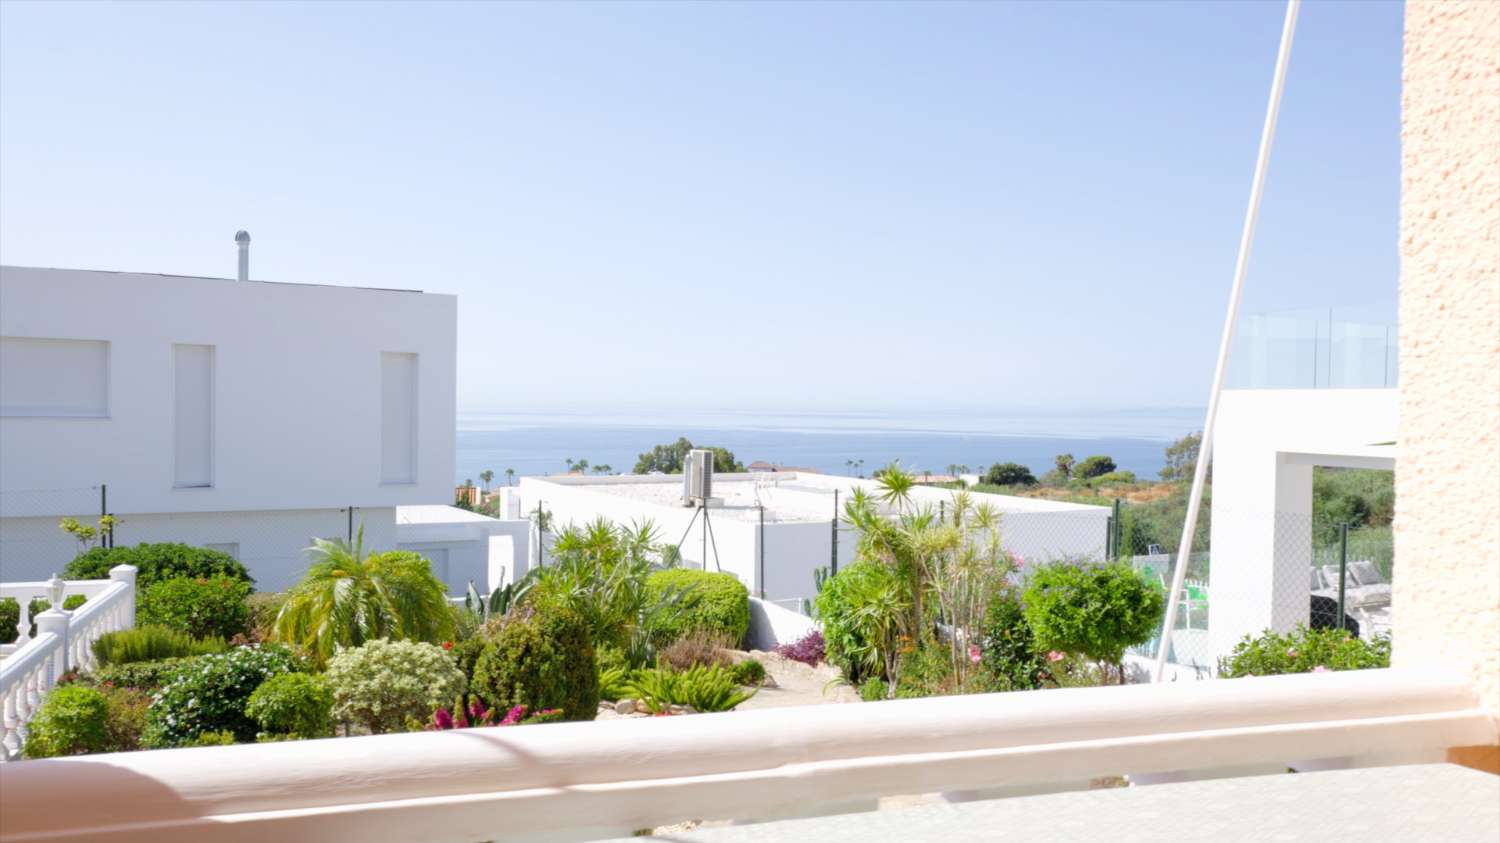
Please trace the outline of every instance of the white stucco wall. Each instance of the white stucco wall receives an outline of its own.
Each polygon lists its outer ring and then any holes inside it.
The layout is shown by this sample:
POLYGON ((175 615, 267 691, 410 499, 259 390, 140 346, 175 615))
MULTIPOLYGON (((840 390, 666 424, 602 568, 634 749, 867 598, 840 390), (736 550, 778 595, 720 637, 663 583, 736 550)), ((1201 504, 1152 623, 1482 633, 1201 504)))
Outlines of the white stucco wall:
POLYGON ((0 417, 0 509, 26 505, 40 499, 29 490, 75 489, 108 484, 111 510, 122 514, 392 506, 405 503, 442 503, 451 499, 455 435, 456 298, 449 296, 394 291, 107 272, 0 267, 0 336, 108 341, 108 418, 0 417), (214 346, 212 488, 174 488, 173 413, 174 343, 214 346), (381 484, 381 352, 417 353, 416 483, 401 485, 381 484))
POLYGON ((1400 570, 1394 584, 1393 666, 1446 665, 1470 677, 1489 709, 1500 716, 1500 71, 1500 3, 1453 0, 1407 0, 1403 80, 1400 335, 1401 368, 1400 429, 1401 456, 1396 471, 1395 547, 1400 570))
POLYGON ((1211 664, 1214 657, 1227 654, 1242 636, 1266 630, 1287 631, 1309 620, 1312 477, 1314 465, 1391 468, 1395 449, 1377 444, 1396 440, 1397 395, 1394 389, 1297 389, 1293 390, 1227 390, 1222 394, 1213 449, 1210 552, 1211 642, 1213 653, 1201 654, 1211 664))

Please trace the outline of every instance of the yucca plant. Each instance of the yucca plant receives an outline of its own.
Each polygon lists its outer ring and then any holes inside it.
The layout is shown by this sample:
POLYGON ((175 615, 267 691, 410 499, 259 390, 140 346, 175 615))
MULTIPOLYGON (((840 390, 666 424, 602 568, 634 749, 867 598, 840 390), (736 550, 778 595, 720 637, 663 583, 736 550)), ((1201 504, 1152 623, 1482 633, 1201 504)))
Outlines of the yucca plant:
POLYGON ((305 651, 318 665, 324 665, 338 647, 356 647, 374 639, 412 640, 438 644, 452 636, 453 622, 444 584, 432 574, 429 561, 415 552, 393 551, 365 555, 362 526, 353 545, 341 540, 315 539, 308 552, 312 562, 305 577, 290 590, 274 624, 274 639, 305 651))

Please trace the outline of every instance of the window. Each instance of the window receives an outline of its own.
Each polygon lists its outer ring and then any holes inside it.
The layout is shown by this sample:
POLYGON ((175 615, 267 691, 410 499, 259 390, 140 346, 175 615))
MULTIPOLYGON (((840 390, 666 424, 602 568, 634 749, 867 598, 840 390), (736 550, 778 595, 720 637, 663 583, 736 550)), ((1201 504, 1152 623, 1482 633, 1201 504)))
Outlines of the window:
POLYGON ((108 418, 108 373, 109 343, 105 341, 12 337, 0 337, 0 416, 108 418))
POLYGON ((381 356, 381 411, 382 484, 415 484, 417 477, 416 454, 417 432, 417 355, 410 353, 383 352, 381 356))
POLYGON ((204 488, 213 485, 213 438, 214 346, 188 345, 174 345, 175 384, 174 388, 174 486, 181 488, 204 488))

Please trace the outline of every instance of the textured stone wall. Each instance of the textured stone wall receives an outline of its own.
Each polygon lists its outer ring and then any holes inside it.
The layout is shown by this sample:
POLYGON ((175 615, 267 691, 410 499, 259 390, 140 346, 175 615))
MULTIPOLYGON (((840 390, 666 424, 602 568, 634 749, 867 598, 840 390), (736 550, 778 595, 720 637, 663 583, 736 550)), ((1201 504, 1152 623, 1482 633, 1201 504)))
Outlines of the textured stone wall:
POLYGON ((1394 661, 1397 666, 1445 665, 1468 673, 1486 704, 1500 716, 1500 4, 1491 0, 1407 0, 1403 78, 1400 327, 1400 410, 1395 533, 1397 570, 1394 587, 1394 661))

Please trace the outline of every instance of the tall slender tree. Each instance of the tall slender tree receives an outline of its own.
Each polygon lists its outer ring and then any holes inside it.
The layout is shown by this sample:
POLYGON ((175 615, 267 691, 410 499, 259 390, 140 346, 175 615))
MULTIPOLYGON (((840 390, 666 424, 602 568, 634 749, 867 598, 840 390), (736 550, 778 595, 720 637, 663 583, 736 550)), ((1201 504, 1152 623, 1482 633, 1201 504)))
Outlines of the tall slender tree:
POLYGON ((480 473, 480 478, 484 485, 484 491, 486 494, 489 492, 490 484, 494 479, 495 473, 493 470, 487 469, 480 473))

